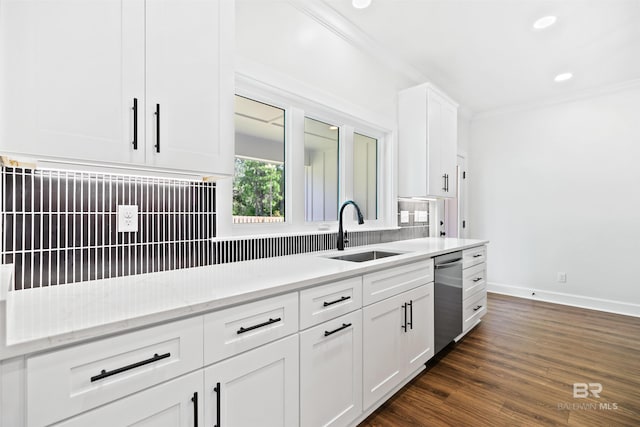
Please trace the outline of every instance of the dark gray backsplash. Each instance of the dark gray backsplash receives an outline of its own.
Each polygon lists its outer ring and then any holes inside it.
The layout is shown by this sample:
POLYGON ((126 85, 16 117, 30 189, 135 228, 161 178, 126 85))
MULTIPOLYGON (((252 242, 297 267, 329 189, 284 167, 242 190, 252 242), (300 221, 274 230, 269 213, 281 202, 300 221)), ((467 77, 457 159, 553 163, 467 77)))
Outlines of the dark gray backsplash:
MULTIPOLYGON (((162 271, 332 249, 336 246, 337 233, 323 233, 287 236, 212 240, 216 235, 215 184, 175 179, 68 171, 36 170, 2 167, 2 228, 2 263, 14 263, 14 281, 16 290, 162 271), (134 204, 139 206, 138 233, 116 233, 117 205, 134 204)), ((398 230, 366 231, 349 230, 350 247, 428 236, 428 224, 413 224, 398 230)))

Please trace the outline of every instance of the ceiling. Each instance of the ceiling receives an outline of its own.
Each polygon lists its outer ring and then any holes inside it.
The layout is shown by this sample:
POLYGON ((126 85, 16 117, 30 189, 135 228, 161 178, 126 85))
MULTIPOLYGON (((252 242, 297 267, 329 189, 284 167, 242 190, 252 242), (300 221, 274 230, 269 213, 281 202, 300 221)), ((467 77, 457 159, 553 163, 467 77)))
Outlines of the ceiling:
POLYGON ((640 0, 374 0, 369 8, 362 10, 352 8, 350 0, 324 0, 323 5, 367 37, 394 61, 403 63, 405 69, 414 70, 439 86, 473 114, 519 105, 544 102, 614 85, 640 78, 640 0), (558 16, 556 24, 542 31, 533 30, 534 20, 547 15, 558 16), (553 82, 556 74, 569 71, 575 78, 563 83, 553 82))

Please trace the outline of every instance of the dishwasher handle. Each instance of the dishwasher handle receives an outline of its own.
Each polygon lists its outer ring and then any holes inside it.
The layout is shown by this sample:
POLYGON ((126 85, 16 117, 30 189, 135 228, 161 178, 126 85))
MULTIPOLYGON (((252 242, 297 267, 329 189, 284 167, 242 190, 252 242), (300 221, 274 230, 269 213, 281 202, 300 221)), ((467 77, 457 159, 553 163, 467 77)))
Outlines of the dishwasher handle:
POLYGON ((435 264, 435 268, 438 269, 453 267, 461 264, 462 258, 458 258, 450 261, 438 264, 435 264))

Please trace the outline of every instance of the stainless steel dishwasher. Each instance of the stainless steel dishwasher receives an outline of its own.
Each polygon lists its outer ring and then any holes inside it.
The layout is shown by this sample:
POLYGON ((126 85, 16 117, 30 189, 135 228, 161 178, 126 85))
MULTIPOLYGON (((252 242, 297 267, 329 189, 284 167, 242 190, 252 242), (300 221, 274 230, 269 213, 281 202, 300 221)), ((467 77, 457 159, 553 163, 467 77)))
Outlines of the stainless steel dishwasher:
POLYGON ((462 252, 460 251, 434 257, 435 276, 434 291, 435 354, 436 354, 454 340, 454 338, 462 333, 462 295, 463 277, 462 252))

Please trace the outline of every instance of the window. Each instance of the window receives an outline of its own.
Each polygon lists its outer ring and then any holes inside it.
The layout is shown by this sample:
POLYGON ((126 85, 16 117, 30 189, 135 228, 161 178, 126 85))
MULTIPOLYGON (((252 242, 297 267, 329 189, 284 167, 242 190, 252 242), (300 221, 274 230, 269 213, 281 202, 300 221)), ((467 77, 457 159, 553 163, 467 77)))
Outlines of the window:
MULTIPOLYGON (((393 180, 381 179, 392 174, 393 162, 390 132, 371 124, 378 121, 377 116, 362 120, 289 92, 279 90, 241 76, 236 82, 235 115, 235 174, 233 180, 221 179, 217 184, 220 203, 217 213, 219 236, 328 230, 336 229, 340 204, 349 199, 354 200, 364 213, 366 227, 396 226, 396 205, 392 199, 394 193, 393 180), (226 202, 232 197, 233 203, 226 202)), ((354 230, 356 219, 355 210, 349 209, 344 217, 345 225, 354 230)))
POLYGON ((378 219, 377 208, 377 197, 378 193, 377 182, 378 160, 377 139, 363 135, 358 133, 354 133, 353 154, 353 199, 361 209, 364 216, 365 220, 374 220, 378 219))
POLYGON ((304 164, 305 196, 305 220, 309 222, 316 221, 337 221, 338 199, 338 176, 339 166, 338 162, 339 142, 338 126, 333 125, 306 117, 304 127, 304 164))
POLYGON ((283 222, 285 213, 284 207, 285 137, 285 113, 283 109, 236 95, 235 100, 235 170, 233 184, 233 204, 232 211, 234 223, 260 223, 283 222))

